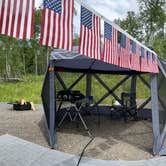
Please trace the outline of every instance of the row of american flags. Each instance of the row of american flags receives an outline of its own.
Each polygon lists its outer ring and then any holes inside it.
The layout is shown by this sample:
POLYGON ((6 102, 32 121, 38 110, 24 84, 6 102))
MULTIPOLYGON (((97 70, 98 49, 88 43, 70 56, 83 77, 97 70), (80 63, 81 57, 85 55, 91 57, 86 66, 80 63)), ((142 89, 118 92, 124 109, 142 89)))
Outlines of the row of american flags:
MULTIPOLYGON (((86 56, 112 64, 117 65, 121 67, 144 72, 151 72, 158 73, 158 69, 157 56, 154 52, 147 48, 141 45, 135 40, 130 39, 130 37, 116 28, 116 27, 109 23, 104 20, 104 35, 102 38, 101 32, 101 17, 96 14, 85 7, 81 5, 80 32, 80 37, 78 53, 86 56), (101 39, 104 38, 104 43, 101 39)), ((59 48, 67 50, 72 52, 73 44, 73 29, 74 7, 74 0, 43 0, 42 18, 40 38, 39 42, 41 45, 50 46, 54 48, 59 48)), ((0 0, 0 34, 3 34, 20 39, 29 39, 33 38, 34 32, 34 15, 35 9, 34 5, 36 0, 0 0)))

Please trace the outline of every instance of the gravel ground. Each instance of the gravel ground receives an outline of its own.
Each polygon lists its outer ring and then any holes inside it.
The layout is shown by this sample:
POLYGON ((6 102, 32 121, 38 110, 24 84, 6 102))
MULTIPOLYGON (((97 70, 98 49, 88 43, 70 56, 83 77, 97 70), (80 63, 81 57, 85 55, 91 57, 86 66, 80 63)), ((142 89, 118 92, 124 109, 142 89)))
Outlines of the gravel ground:
MULTIPOLYGON (((85 120, 91 131, 95 137, 93 141, 88 147, 84 155, 88 157, 91 157, 99 159, 120 160, 139 160, 152 158, 152 141, 153 136, 152 131, 152 125, 150 121, 130 121, 126 123, 120 119, 113 119, 109 116, 100 116, 100 126, 97 122, 98 117, 92 116, 94 117, 85 116, 85 120)), ((43 146, 48 147, 46 136, 46 131, 44 125, 44 118, 42 109, 42 105, 36 105, 37 111, 12 111, 12 106, 5 103, 0 103, 0 135, 6 134, 6 133, 14 136, 19 137, 32 142, 43 146)), ((58 131, 58 140, 59 150, 65 152, 73 154, 80 154, 83 148, 87 143, 90 139, 80 123, 78 127, 76 124, 77 123, 65 121, 61 127, 58 131)))

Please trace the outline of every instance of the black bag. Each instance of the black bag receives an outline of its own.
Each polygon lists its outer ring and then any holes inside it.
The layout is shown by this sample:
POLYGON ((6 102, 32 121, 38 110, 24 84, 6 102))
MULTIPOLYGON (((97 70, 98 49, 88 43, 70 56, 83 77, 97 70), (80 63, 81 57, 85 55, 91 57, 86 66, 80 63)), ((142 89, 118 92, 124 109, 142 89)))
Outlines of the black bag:
POLYGON ((31 110, 31 106, 30 102, 27 102, 23 104, 18 103, 14 103, 13 106, 13 110, 23 111, 24 110, 31 110))

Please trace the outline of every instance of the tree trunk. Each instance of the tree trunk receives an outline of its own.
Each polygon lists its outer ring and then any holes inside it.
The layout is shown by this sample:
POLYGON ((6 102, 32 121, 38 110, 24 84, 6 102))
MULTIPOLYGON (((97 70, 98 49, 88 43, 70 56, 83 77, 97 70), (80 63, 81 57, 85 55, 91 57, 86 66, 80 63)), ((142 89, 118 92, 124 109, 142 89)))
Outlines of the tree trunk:
POLYGON ((38 74, 38 63, 37 60, 38 62, 37 55, 37 54, 35 54, 35 72, 37 76, 38 74))
POLYGON ((25 58, 25 54, 23 52, 23 66, 24 70, 23 68, 24 72, 24 75, 26 75, 26 69, 25 58))

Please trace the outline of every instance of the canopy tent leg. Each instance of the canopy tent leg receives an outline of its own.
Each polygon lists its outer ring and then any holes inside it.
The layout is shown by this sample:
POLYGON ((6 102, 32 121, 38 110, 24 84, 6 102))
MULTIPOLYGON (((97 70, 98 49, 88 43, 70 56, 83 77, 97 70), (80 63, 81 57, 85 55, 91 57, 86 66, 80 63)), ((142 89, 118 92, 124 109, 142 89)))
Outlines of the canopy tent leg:
POLYGON ((151 74, 151 92, 152 108, 152 117, 153 133, 153 152, 155 155, 160 153, 162 147, 160 139, 160 133, 159 120, 159 116, 158 99, 158 94, 157 89, 158 91, 157 84, 157 74, 151 74))
POLYGON ((134 97, 133 101, 132 99, 131 102, 131 106, 135 105, 136 104, 132 102, 136 101, 136 85, 137 77, 134 73, 134 75, 132 75, 131 82, 131 93, 135 94, 134 97))
POLYGON ((86 97, 92 96, 91 95, 91 86, 92 80, 92 76, 89 72, 86 76, 86 97))
POLYGON ((49 90, 49 95, 50 101, 49 106, 50 104, 49 121, 49 129, 48 127, 49 133, 49 141, 51 148, 56 148, 57 146, 57 138, 55 128, 55 107, 56 109, 55 100, 55 81, 54 66, 54 62, 52 61, 50 61, 49 72, 50 85, 48 86, 50 87, 49 90))

